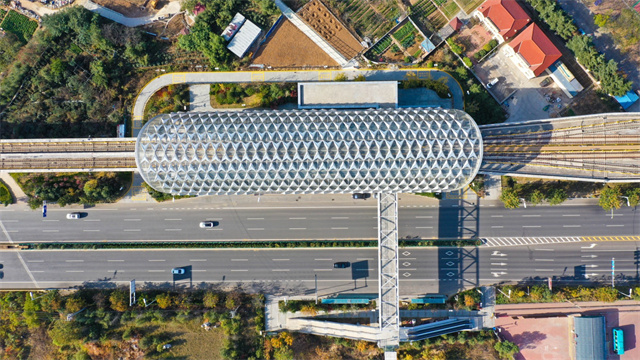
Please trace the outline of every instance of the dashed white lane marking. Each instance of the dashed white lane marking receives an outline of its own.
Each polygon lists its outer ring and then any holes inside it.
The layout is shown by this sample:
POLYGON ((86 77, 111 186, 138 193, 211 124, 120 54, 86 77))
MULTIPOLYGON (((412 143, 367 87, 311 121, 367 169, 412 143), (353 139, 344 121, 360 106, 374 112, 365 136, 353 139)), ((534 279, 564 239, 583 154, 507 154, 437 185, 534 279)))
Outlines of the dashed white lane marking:
POLYGON ((539 228, 542 226, 532 225, 524 225, 521 227, 526 228, 539 228))
POLYGON ((141 221, 141 219, 124 219, 124 221, 141 221))
POLYGON ((348 218, 350 217, 331 217, 331 219, 336 220, 350 219, 348 218))
POLYGON ((305 220, 308 218, 304 217, 293 217, 289 218, 289 220, 305 220))
POLYGON ((59 230, 42 230, 42 232, 59 232, 59 230))
POLYGON ((102 231, 98 229, 95 229, 91 230, 83 230, 83 232, 98 232, 102 231))
POLYGON ((43 260, 28 260, 25 262, 30 263, 42 263, 45 261, 43 260))
POLYGON ((64 261, 69 263, 73 262, 76 262, 81 263, 79 262, 84 262, 84 260, 66 260, 64 261))
POLYGON ((165 272, 165 270, 148 270, 148 272, 165 272))
POLYGON ((416 227, 416 229, 433 229, 433 227, 416 227))
POLYGON ((332 261, 332 259, 328 259, 318 258, 313 260, 317 261, 332 261))
POLYGON ((71 273, 82 273, 85 271, 83 270, 67 270, 64 272, 71 273))
POLYGON ((102 220, 98 219, 87 219, 82 221, 89 222, 99 222, 102 220))
POLYGON ((264 228, 247 228, 248 231, 259 231, 264 230, 264 228))
POLYGON ((168 219, 163 219, 166 221, 182 221, 182 219, 176 218, 172 218, 168 219))
POLYGON ((563 227, 568 228, 577 228, 582 226, 580 225, 563 225, 563 227))
POLYGON ((496 218, 501 218, 504 216, 502 215, 491 215, 491 217, 496 218))
POLYGON ((623 227, 625 226, 621 224, 617 225, 613 224, 609 224, 605 226, 608 227, 623 227))
POLYGON ((247 218, 247 220, 264 220, 264 218, 247 218))
POLYGON ((552 262, 556 260, 554 259, 534 259, 534 261, 550 262, 552 262))
POLYGON ((123 262, 126 260, 116 259, 110 259, 106 261, 110 262, 123 262))
POLYGON ((188 261, 195 262, 205 262, 208 260, 206 259, 191 259, 188 261))
POLYGON ((533 214, 529 215, 522 215, 522 217, 539 217, 542 215, 536 214, 533 214))
POLYGON ((347 230, 350 228, 346 227, 333 227, 330 229, 335 230, 347 230))
POLYGON ((306 230, 306 228, 289 228, 289 230, 306 230))
POLYGON ((233 270, 229 270, 232 272, 246 272, 249 270, 243 269, 237 269, 233 270))
POLYGON ((147 261, 152 262, 164 262, 167 260, 163 259, 150 259, 147 261))
POLYGON ((272 261, 290 261, 290 259, 272 259, 272 261))
POLYGON ((420 219, 430 219, 434 217, 432 216, 415 216, 415 218, 420 219))
POLYGON ((491 226, 491 228, 502 228, 505 226, 491 226))
POLYGON ((288 272, 291 270, 287 269, 272 269, 272 272, 288 272))
POLYGON ((231 261, 248 261, 248 259, 231 259, 231 261))
POLYGON ((334 269, 313 269, 314 272, 325 271, 331 271, 334 269))
POLYGON ((561 216, 566 217, 579 217, 582 215, 578 214, 564 214, 561 216))
POLYGON ((134 232, 141 231, 141 229, 123 229, 123 231, 128 232, 134 232))
POLYGON ((182 229, 165 229, 165 231, 182 231, 182 229))

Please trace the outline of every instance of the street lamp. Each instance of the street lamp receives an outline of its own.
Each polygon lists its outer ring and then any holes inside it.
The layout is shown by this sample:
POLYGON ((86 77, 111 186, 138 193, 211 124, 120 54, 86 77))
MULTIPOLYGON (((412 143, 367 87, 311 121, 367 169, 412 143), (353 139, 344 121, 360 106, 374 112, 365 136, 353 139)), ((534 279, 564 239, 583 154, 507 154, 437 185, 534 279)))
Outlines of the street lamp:
POLYGON ((626 199, 627 205, 628 206, 630 207, 630 202, 629 197, 625 196, 619 196, 622 198, 626 199))

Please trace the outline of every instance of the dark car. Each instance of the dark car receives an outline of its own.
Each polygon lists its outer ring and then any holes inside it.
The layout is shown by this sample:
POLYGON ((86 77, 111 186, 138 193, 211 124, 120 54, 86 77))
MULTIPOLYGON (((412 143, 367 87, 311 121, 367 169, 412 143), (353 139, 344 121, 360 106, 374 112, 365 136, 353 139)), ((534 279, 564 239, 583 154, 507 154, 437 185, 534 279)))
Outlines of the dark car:
POLYGON ((338 262, 334 263, 334 268, 349 268, 350 266, 350 262, 338 262))
POLYGON ((361 199, 365 200, 371 197, 371 194, 369 193, 354 193, 352 196, 353 199, 361 199))

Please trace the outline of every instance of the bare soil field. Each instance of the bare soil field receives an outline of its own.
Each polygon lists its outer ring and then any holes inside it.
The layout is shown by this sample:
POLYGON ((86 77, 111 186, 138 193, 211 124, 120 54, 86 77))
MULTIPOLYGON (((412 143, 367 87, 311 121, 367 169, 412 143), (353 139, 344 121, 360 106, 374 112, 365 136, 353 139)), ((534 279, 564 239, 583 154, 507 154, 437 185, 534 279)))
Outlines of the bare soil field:
POLYGON ((483 46, 491 40, 491 35, 482 25, 478 24, 471 28, 466 27, 460 30, 456 38, 455 36, 453 40, 465 46, 465 56, 469 57, 472 61, 472 62, 476 63, 475 59, 473 58, 473 54, 480 50, 483 46))
POLYGON ((97 4, 106 7, 119 13, 127 17, 135 18, 136 17, 142 17, 154 14, 170 1, 166 0, 159 0, 155 10, 146 6, 151 0, 93 0, 91 1, 97 4))
POLYGON ((351 59, 364 49, 359 41, 346 28, 328 9, 323 3, 318 0, 313 0, 298 11, 298 15, 322 37, 347 59, 351 59))
POLYGON ((401 62, 403 61, 405 56, 403 52, 401 50, 396 52, 392 50, 395 50, 393 44, 383 55, 382 53, 382 57, 386 59, 387 62, 401 62))
POLYGON ((166 21, 157 21, 142 27, 146 31, 153 33, 160 37, 166 37, 172 39, 178 36, 180 32, 186 27, 186 22, 184 14, 178 14, 170 19, 169 23, 167 25, 166 21))
POLYGON ((336 67, 339 65, 317 45, 288 20, 284 20, 278 27, 267 41, 261 46, 251 64, 261 64, 275 68, 302 67, 320 67, 327 66, 336 67))

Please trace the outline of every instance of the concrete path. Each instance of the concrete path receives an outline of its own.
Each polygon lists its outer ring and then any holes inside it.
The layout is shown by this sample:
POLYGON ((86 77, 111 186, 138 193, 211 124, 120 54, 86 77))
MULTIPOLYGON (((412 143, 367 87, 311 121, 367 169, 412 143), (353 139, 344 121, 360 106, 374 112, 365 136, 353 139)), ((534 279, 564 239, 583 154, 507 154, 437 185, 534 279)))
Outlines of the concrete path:
POLYGON ((431 79, 435 80, 444 79, 452 94, 453 102, 453 108, 463 110, 464 106, 463 90, 452 76, 443 71, 426 69, 401 69, 399 70, 324 70, 302 71, 248 71, 226 72, 205 72, 171 73, 161 75, 151 80, 140 92, 133 107, 133 116, 134 124, 133 135, 136 136, 141 127, 145 106, 151 96, 163 87, 174 84, 202 84, 225 83, 278 82, 300 82, 329 81, 335 79, 338 75, 343 74, 351 79, 359 75, 364 75, 368 81, 398 81, 405 80, 409 77, 417 77, 421 79, 431 79))
POLYGON ((124 16, 124 15, 112 10, 94 3, 88 0, 81 5, 87 9, 113 21, 129 27, 136 27, 157 21, 161 17, 171 14, 175 14, 180 12, 180 1, 171 1, 156 13, 157 14, 136 18, 131 18, 124 16))
POLYGON ((343 67, 345 67, 348 63, 348 59, 345 58, 338 52, 323 38, 319 35, 310 27, 294 12, 280 0, 275 0, 275 3, 287 19, 308 37, 335 61, 343 67))
POLYGON ((198 85, 193 85, 189 86, 190 100, 190 111, 195 112, 206 112, 217 111, 211 106, 210 95, 210 90, 211 86, 208 84, 200 84, 198 85))

